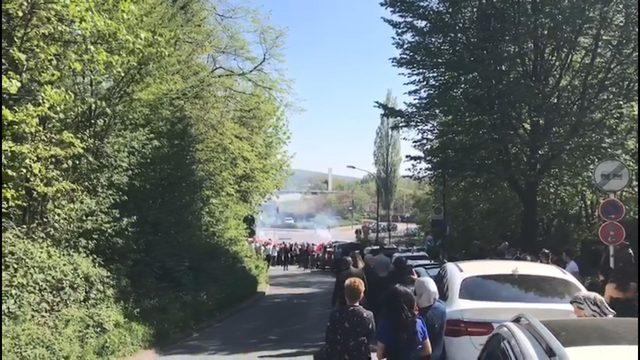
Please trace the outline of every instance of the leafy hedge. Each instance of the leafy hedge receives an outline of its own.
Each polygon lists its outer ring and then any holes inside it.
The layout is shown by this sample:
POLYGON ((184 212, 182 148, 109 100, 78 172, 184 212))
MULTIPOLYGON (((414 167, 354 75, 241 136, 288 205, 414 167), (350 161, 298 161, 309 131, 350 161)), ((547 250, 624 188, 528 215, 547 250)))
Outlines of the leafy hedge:
POLYGON ((278 65, 281 32, 265 24, 257 12, 224 2, 197 0, 33 1, 9 0, 2 2, 2 120, 3 354, 13 359, 115 358, 152 343, 166 343, 201 321, 255 293, 258 284, 265 280, 265 266, 247 246, 243 217, 255 213, 261 202, 283 183, 288 161, 285 145, 288 139, 286 119, 287 93, 278 65))
POLYGON ((67 359, 86 359, 124 355, 149 343, 150 334, 149 329, 124 318, 120 304, 114 302, 114 289, 107 271, 97 266, 94 260, 87 256, 61 251, 44 239, 6 231, 3 235, 2 294, 2 321, 3 329, 2 356, 11 359, 40 359, 44 358, 67 359))

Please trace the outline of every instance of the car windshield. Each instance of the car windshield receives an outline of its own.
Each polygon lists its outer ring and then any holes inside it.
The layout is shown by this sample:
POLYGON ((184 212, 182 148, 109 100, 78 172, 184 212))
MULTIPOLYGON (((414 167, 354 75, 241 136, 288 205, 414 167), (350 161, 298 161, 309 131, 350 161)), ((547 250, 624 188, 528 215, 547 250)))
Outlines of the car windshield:
POLYGON ((496 274, 492 275, 473 276, 463 280, 460 287, 459 298, 468 300, 481 301, 504 302, 545 303, 568 303, 572 296, 581 290, 578 286, 567 280, 554 277, 524 274, 519 275, 511 274, 496 274))

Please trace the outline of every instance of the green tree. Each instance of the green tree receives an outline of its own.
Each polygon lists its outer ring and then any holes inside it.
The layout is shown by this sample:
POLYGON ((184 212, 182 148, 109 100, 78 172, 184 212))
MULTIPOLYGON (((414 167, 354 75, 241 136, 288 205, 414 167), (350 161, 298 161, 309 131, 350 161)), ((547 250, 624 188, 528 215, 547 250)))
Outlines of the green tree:
POLYGON ((3 326, 13 330, 3 335, 3 356, 19 359, 42 358, 116 358, 147 345, 151 333, 156 341, 166 340, 197 323, 201 319, 254 293, 259 282, 265 281, 265 266, 248 247, 242 218, 255 213, 260 202, 282 184, 288 166, 286 117, 287 87, 278 67, 282 32, 266 24, 260 13, 224 2, 144 0, 93 1, 83 0, 62 2, 11 0, 2 3, 2 83, 3 326))
POLYGON ((621 151, 630 134, 627 124, 631 104, 635 102, 638 88, 637 59, 637 3, 633 1, 564 1, 544 2, 535 0, 520 2, 386 0, 381 4, 392 13, 385 21, 395 30, 394 44, 401 53, 393 60, 394 65, 405 70, 414 88, 408 93, 414 98, 403 112, 388 112, 401 118, 404 126, 415 129, 419 138, 415 144, 424 155, 425 170, 431 174, 445 172, 452 178, 487 178, 487 183, 503 183, 516 195, 521 207, 520 245, 531 249, 539 243, 540 197, 556 196, 545 187, 549 181, 562 181, 580 171, 587 172, 598 160, 621 151))
MULTIPOLYGON (((387 221, 391 223, 391 210, 395 199, 399 177, 400 166, 402 159, 400 145, 400 134, 396 127, 396 119, 383 115, 380 117, 380 123, 377 129, 374 147, 374 164, 376 168, 376 175, 379 182, 379 187, 381 204, 387 213, 387 221)), ((396 100, 392 95, 389 89, 383 104, 388 107, 396 107, 396 100)), ((388 226, 388 231, 389 241, 391 241, 391 228, 388 226)))

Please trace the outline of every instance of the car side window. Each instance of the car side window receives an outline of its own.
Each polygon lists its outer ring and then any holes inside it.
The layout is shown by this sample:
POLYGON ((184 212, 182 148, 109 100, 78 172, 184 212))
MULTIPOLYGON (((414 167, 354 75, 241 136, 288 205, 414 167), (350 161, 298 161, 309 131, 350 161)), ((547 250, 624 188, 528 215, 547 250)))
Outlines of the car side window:
POLYGON ((499 356, 499 359, 510 360, 514 360, 518 359, 508 342, 502 342, 498 356, 499 356))
POLYGON ((505 349, 505 345, 507 341, 502 334, 494 334, 488 339, 479 356, 477 360, 507 360, 509 359, 507 351, 505 349))

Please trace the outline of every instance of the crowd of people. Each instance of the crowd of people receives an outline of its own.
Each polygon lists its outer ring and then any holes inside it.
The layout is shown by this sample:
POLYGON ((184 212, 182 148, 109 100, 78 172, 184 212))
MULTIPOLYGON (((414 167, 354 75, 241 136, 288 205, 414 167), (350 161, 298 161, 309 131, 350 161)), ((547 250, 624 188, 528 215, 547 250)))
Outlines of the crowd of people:
MULTIPOLYGON (((317 355, 316 359, 369 359, 372 351, 376 351, 378 359, 417 359, 422 358, 445 359, 444 332, 446 321, 446 305, 440 300, 436 283, 429 277, 419 277, 403 257, 396 258, 393 263, 381 248, 375 248, 363 258, 358 250, 349 255, 335 260, 336 279, 331 301, 332 310, 325 335, 325 345, 317 355)), ((493 249, 487 249, 478 243, 471 248, 472 252, 450 260, 475 259, 506 259, 537 262, 559 266, 584 283, 587 291, 576 294, 570 302, 577 317, 638 317, 638 286, 636 257, 629 247, 616 248, 615 268, 609 266, 608 252, 602 250, 598 255, 577 259, 572 249, 567 248, 558 253, 544 248, 535 256, 510 247, 509 243, 505 241, 493 249)), ((330 244, 272 242, 270 239, 263 242, 252 242, 256 253, 264 258, 269 266, 282 266, 285 272, 291 264, 303 269, 313 269, 332 262, 330 244)))
MULTIPOLYGON (((325 336, 325 345, 316 357, 326 359, 370 359, 371 351, 376 351, 378 359, 417 359, 422 358, 445 359, 444 332, 446 321, 446 305, 440 300, 437 286, 431 277, 418 277, 412 267, 401 257, 396 258, 392 264, 379 248, 362 258, 359 252, 353 252, 350 256, 339 259, 331 304, 333 308, 325 336)), ((609 268, 608 256, 603 255, 597 272, 598 277, 586 282, 587 291, 576 294, 570 302, 577 317, 638 317, 638 286, 636 262, 633 252, 627 247, 618 249, 614 269, 609 268)), ((572 249, 566 249, 558 256, 543 248, 536 258, 510 249, 507 244, 498 249, 498 255, 492 258, 532 261, 560 266, 577 278, 584 280, 572 249)))
POLYGON ((275 266, 281 266, 286 272, 290 265, 297 265, 298 267, 306 270, 319 268, 323 264, 332 259, 328 254, 328 247, 326 243, 300 243, 296 242, 287 244, 286 242, 277 243, 269 239, 266 241, 251 241, 252 245, 256 253, 266 261, 268 267, 275 266))
POLYGON ((325 345, 315 358, 330 359, 370 359, 371 350, 376 351, 378 359, 408 359, 421 358, 444 359, 444 327, 446 320, 446 311, 444 305, 439 299, 438 290, 434 281, 427 277, 418 278, 412 267, 401 257, 395 259, 393 264, 380 248, 375 248, 363 258, 358 251, 352 252, 349 257, 338 259, 336 278, 331 303, 333 308, 325 334, 325 345))

